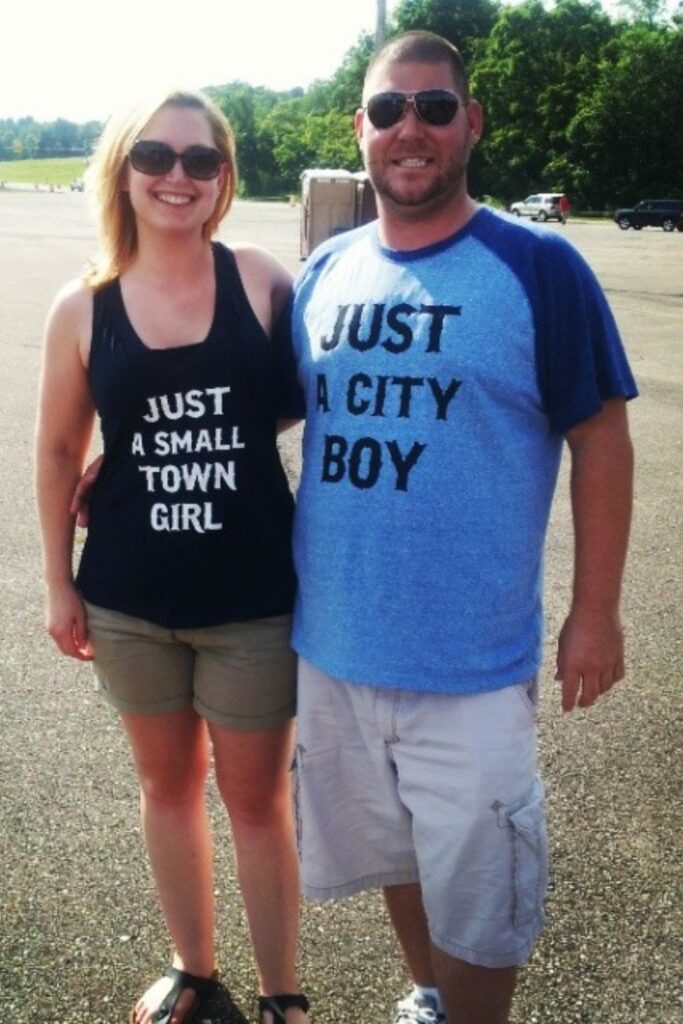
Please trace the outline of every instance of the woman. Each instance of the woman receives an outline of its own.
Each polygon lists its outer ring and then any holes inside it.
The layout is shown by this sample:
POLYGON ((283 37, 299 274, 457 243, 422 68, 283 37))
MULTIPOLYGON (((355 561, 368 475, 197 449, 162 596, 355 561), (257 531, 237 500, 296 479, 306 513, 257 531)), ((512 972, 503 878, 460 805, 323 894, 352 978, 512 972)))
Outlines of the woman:
POLYGON ((130 1015, 134 1024, 191 1021, 215 979, 212 847, 204 791, 211 749, 220 793, 231 820, 237 867, 259 974, 262 1024, 306 1024, 308 1003, 298 991, 295 962, 298 927, 298 882, 288 779, 295 694, 295 663, 288 641, 294 582, 290 553, 292 501, 276 449, 276 417, 294 419, 300 414, 299 399, 279 358, 273 330, 289 299, 290 277, 270 255, 250 245, 228 249, 210 240, 235 195, 236 171, 232 130, 220 111, 202 94, 177 91, 129 111, 108 123, 88 174, 100 221, 102 254, 84 279, 69 283, 57 296, 47 322, 38 424, 37 485, 47 588, 47 626, 61 652, 93 663, 103 695, 120 713, 139 776, 144 833, 162 909, 175 949, 172 967, 142 995, 130 1015), (76 581, 72 577, 73 518, 68 507, 88 449, 96 411, 101 421, 105 460, 90 499, 90 526, 76 581))

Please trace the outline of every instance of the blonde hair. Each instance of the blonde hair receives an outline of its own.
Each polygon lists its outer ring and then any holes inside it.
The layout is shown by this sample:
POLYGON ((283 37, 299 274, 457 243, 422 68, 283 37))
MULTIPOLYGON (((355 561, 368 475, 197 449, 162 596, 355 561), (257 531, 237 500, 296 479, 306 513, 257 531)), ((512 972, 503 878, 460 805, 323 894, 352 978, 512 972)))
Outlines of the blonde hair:
POLYGON ((86 187, 95 211, 99 229, 100 251, 85 271, 84 280, 92 289, 97 290, 121 275, 137 253, 138 241, 135 216, 128 193, 122 186, 126 173, 128 155, 133 144, 153 116, 164 106, 200 110, 205 114, 213 135, 214 143, 226 162, 227 172, 211 216, 203 226, 202 233, 205 240, 211 237, 230 208, 237 186, 237 170, 234 137, 229 121, 218 107, 202 92, 189 90, 176 90, 146 98, 111 118, 106 125, 86 173, 86 187))

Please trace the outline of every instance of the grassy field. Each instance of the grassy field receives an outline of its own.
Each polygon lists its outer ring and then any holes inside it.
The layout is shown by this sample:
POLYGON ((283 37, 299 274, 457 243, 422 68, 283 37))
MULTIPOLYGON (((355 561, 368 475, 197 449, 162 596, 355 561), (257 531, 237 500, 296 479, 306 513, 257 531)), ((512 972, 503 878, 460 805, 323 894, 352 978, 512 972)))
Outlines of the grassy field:
POLYGON ((83 175, 87 161, 85 157, 66 157, 57 159, 41 159, 10 161, 0 161, 0 181, 24 184, 53 185, 64 186, 83 175))

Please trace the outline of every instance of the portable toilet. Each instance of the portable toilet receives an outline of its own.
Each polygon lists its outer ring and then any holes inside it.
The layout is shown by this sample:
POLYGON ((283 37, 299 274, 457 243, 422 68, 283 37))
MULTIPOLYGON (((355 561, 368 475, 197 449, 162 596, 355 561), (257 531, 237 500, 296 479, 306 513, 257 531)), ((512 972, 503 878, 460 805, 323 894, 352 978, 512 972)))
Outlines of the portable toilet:
POLYGON ((316 246, 334 234, 348 230, 356 225, 357 195, 359 183, 355 173, 341 169, 307 169, 301 175, 302 187, 300 254, 302 259, 306 258, 316 246))
POLYGON ((357 182, 355 226, 359 226, 365 224, 377 218, 377 208, 375 192, 367 173, 363 170, 354 174, 357 182))

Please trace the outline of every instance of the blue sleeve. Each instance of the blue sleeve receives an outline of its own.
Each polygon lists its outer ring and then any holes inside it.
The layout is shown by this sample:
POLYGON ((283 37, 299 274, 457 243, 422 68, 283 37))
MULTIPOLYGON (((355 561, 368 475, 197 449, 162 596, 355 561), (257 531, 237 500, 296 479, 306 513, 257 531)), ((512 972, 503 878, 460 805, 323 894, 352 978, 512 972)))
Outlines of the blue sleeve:
POLYGON ((536 247, 532 300, 536 333, 536 355, 539 386, 551 425, 557 432, 564 433, 584 420, 600 412, 605 401, 614 398, 631 399, 637 395, 637 388, 628 363, 614 317, 594 273, 580 255, 560 239, 550 236, 536 247))
POLYGON ((477 234, 517 276, 530 302, 534 326, 537 376, 545 411, 553 430, 563 433, 601 411, 604 401, 614 398, 632 399, 638 393, 615 321, 597 278, 582 256, 560 235, 547 228, 518 224, 511 217, 489 214, 477 220, 477 234))

